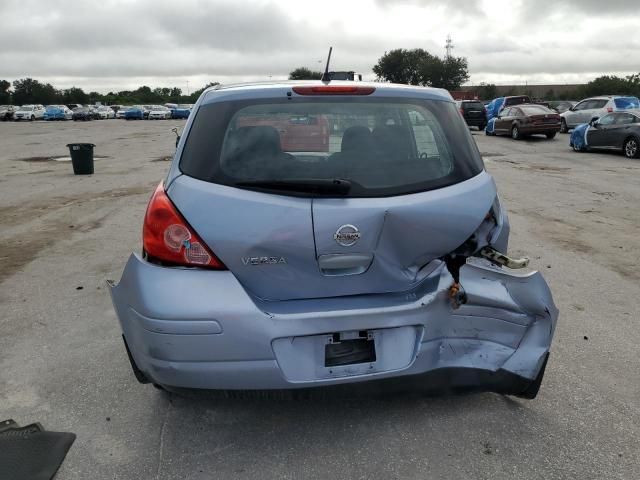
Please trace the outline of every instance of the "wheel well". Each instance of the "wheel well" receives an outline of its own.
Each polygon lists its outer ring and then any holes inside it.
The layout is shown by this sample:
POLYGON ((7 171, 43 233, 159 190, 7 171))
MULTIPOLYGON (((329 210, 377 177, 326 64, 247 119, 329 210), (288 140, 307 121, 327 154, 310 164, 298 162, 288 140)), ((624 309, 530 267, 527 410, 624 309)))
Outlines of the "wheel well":
POLYGON ((623 144, 623 145, 626 144, 627 141, 631 139, 635 139, 636 141, 640 143, 640 140, 637 135, 631 134, 624 139, 623 144))

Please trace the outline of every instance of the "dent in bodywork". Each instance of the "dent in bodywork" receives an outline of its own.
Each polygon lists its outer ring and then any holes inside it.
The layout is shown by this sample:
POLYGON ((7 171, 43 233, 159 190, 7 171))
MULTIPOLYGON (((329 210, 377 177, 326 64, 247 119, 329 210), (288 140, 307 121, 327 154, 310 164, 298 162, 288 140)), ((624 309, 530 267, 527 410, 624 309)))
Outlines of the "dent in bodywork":
POLYGON ((472 379, 462 374, 470 369, 491 374, 505 372, 521 379, 515 384, 511 378, 498 389, 503 393, 520 394, 526 386, 537 380, 551 344, 558 313, 544 279, 538 272, 517 274, 472 256, 460 269, 460 280, 465 289, 467 302, 454 311, 447 295, 453 279, 442 262, 437 259, 423 281, 411 291, 381 295, 273 302, 251 297, 230 273, 154 266, 134 254, 127 264, 120 283, 110 288, 114 305, 133 358, 144 375, 154 383, 179 387, 225 389, 298 388, 430 373, 443 369, 455 369, 452 380, 472 379), (361 373, 339 377, 317 377, 297 370, 298 357, 281 354, 272 347, 275 340, 310 336, 325 337, 327 332, 383 330, 402 326, 419 326, 412 360, 401 365, 376 365, 372 374, 361 373), (215 334, 208 326, 215 321, 224 334, 215 334), (154 327, 161 323, 162 333, 154 327))
POLYGON ((484 257, 499 265, 505 265, 511 268, 522 268, 528 264, 528 259, 515 260, 508 257, 496 249, 501 249, 506 252, 508 244, 509 228, 508 218, 502 207, 497 195, 491 208, 478 228, 464 243, 451 253, 443 257, 444 262, 453 278, 453 282, 448 290, 453 309, 457 309, 462 304, 466 303, 466 293, 460 282, 460 268, 466 264, 468 258, 475 255, 484 257))

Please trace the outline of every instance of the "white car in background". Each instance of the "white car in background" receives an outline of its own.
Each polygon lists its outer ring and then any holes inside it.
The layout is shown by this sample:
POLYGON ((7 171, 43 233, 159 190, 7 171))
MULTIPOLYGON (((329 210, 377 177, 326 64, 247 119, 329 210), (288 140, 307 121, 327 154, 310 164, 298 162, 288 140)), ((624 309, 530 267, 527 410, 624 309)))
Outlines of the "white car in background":
POLYGON ((44 114, 45 110, 44 105, 24 105, 18 108, 15 112, 13 117, 15 121, 26 120, 30 121, 43 119, 44 114))
POLYGON ((561 114, 561 133, 566 133, 570 130, 581 124, 588 123, 595 117, 599 118, 609 113, 625 110, 634 109, 640 109, 640 101, 637 97, 631 96, 600 96, 585 99, 561 114))
POLYGON ((115 115, 115 118, 120 119, 124 119, 126 111, 130 109, 132 107, 130 106, 120 106, 115 115))
POLYGON ((168 107, 157 105, 153 105, 150 109, 148 117, 149 120, 158 119, 171 119, 171 111, 168 107))
POLYGON ((100 106, 95 109, 96 114, 99 119, 111 119, 116 118, 116 116, 115 111, 111 108, 107 106, 100 106))

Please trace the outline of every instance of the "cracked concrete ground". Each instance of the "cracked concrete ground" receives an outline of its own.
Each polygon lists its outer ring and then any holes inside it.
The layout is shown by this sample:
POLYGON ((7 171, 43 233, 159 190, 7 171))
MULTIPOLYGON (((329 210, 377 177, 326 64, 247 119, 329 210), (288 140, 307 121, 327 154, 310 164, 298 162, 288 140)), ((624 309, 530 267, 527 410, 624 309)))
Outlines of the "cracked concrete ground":
POLYGON ((638 452, 640 441, 640 307, 640 161, 613 154, 577 154, 568 149, 568 136, 517 142, 473 133, 490 171, 495 177, 512 223, 511 253, 531 256, 531 267, 542 270, 551 286, 561 314, 544 383, 538 399, 529 401, 489 394, 442 397, 400 396, 365 398, 357 396, 313 398, 306 401, 232 400, 207 397, 182 398, 136 383, 129 366, 104 281, 118 278, 130 251, 139 250, 142 218, 148 197, 167 170, 175 139, 170 130, 181 121, 131 122, 112 120, 86 123, 0 123, 0 419, 13 418, 22 425, 39 420, 47 429, 76 432, 77 438, 58 475, 57 479, 279 479, 283 478, 540 479, 640 479, 638 452), (87 141, 97 144, 96 175, 73 177, 70 164, 48 159, 68 155, 65 143, 87 141))

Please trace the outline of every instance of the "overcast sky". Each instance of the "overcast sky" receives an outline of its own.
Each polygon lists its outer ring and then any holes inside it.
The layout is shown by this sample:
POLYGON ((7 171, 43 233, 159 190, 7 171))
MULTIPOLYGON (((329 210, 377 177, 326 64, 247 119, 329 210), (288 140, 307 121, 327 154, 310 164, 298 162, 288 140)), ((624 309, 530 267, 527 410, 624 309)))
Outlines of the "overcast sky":
POLYGON ((443 56, 446 37, 450 33, 455 47, 453 54, 468 57, 471 83, 581 83, 603 74, 626 74, 640 72, 639 0, 204 0, 0 0, 0 79, 12 80, 29 76, 65 88, 73 85, 103 92, 140 86, 176 86, 193 90, 211 81, 225 82, 284 78, 297 65, 320 70, 330 45, 334 46, 332 69, 353 69, 373 80, 372 67, 384 52, 396 48, 421 48, 443 56))

